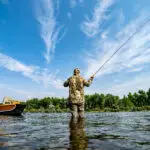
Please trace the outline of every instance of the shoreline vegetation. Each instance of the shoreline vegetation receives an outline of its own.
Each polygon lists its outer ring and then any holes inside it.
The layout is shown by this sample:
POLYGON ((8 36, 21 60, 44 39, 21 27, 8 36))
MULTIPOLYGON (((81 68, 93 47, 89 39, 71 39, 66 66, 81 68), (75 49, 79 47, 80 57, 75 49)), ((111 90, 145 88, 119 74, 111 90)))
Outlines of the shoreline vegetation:
MULTIPOLYGON (((92 95, 85 95, 85 111, 88 112, 109 112, 132 111, 150 111, 150 87, 148 91, 140 90, 139 91, 132 94, 133 93, 130 93, 122 98, 121 97, 110 94, 100 94, 96 93, 92 95)), ((67 106, 67 102, 68 102, 67 98, 47 97, 41 99, 35 98, 26 101, 21 103, 26 104, 25 112, 42 112, 46 113, 59 112, 68 112, 69 110, 69 108, 67 106)))

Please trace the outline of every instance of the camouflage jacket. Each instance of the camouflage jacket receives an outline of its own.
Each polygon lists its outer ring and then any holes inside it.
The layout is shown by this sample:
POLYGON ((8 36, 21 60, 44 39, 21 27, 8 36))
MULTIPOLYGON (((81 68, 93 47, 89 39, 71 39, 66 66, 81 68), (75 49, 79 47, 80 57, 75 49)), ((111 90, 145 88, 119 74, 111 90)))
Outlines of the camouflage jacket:
POLYGON ((68 87, 69 85, 69 101, 75 104, 84 103, 85 99, 84 101, 84 86, 85 86, 89 87, 92 81, 92 79, 90 79, 87 81, 82 77, 81 76, 77 76, 73 75, 72 77, 68 78, 66 82, 64 82, 64 87, 68 87))

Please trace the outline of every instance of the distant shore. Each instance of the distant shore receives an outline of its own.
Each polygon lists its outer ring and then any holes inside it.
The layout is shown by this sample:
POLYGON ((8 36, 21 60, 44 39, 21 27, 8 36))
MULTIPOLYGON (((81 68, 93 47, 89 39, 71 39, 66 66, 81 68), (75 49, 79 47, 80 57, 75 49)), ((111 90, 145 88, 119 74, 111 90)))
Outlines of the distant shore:
MULTIPOLYGON (((124 111, 128 112, 141 111, 150 111, 150 88, 148 91, 140 90, 136 93, 130 93, 122 98, 121 98, 118 96, 110 94, 100 94, 96 93, 92 95, 85 95, 85 111, 88 112, 120 112, 124 111)), ((69 112, 69 107, 68 109, 67 102, 68 102, 67 98, 50 97, 46 97, 42 99, 34 98, 21 103, 26 104, 25 112, 43 112, 47 113, 56 112, 69 112)))

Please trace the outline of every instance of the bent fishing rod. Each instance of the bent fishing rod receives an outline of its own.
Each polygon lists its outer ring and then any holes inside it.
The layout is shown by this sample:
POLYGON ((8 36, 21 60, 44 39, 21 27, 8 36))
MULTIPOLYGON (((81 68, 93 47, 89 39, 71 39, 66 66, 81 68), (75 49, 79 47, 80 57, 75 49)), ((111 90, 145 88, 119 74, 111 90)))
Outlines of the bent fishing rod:
POLYGON ((150 21, 150 19, 148 19, 145 23, 140 26, 129 38, 117 49, 116 50, 107 60, 103 63, 100 67, 92 76, 94 78, 97 73, 101 70, 102 70, 103 67, 112 59, 114 55, 118 53, 121 48, 132 38, 134 38, 132 37, 136 35, 134 34, 137 34, 145 25, 146 27, 146 23, 147 25, 150 21))

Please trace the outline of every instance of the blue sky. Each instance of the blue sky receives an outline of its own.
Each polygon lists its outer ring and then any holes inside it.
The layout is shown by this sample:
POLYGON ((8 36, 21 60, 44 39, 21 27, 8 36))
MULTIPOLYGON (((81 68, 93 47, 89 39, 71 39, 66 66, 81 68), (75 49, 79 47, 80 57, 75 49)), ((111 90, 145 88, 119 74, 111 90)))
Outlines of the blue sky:
MULTIPOLYGON (((73 69, 77 67, 81 69, 81 75, 88 79, 115 50, 117 48, 150 17, 150 0, 144 0, 67 0, 0 0, 0 100, 5 96, 10 96, 17 99, 24 100, 29 98, 50 96, 67 97, 68 95, 68 89, 65 89, 62 85, 67 78, 72 75, 73 69)), ((130 40, 108 64, 104 67, 102 71, 98 73, 91 86, 91 87, 85 89, 86 94, 91 94, 96 92, 101 93, 110 93, 122 96, 130 91, 134 92, 140 89, 148 90, 149 86, 150 76, 150 22, 145 27, 130 40)))

